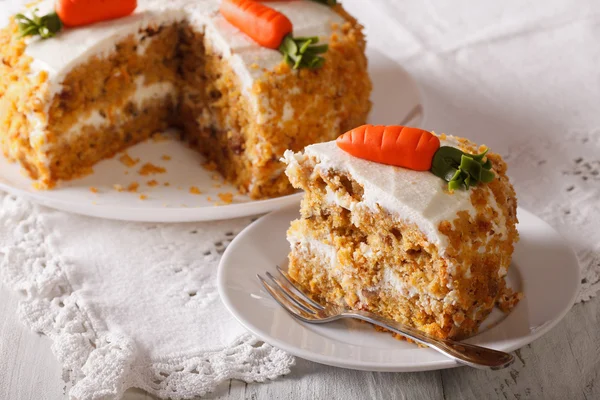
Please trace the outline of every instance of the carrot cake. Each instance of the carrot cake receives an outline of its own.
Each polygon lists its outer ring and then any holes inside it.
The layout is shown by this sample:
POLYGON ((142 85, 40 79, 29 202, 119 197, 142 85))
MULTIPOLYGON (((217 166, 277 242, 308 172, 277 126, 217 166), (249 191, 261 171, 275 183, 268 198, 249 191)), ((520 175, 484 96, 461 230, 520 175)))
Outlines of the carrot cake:
POLYGON ((514 243, 518 240, 515 193, 506 175, 507 166, 500 156, 461 138, 435 134, 415 128, 363 126, 345 134, 336 141, 311 145, 299 153, 285 152, 286 173, 294 187, 305 190, 300 219, 293 221, 287 235, 291 248, 289 256, 289 275, 318 301, 340 304, 354 309, 367 310, 408 325, 440 338, 464 338, 476 333, 479 325, 496 304, 506 311, 512 308, 520 297, 506 286, 505 279, 511 260, 514 243))
MULTIPOLYGON (((55 9, 55 0, 45 0, 33 4, 0 33, 0 147, 7 158, 20 163, 41 189, 52 188, 60 180, 69 180, 89 172, 94 164, 169 127, 180 128, 182 138, 202 153, 226 179, 254 198, 279 196, 293 191, 280 160, 286 148, 298 151, 310 144, 334 139, 340 133, 365 122, 370 106, 371 83, 368 76, 362 27, 334 1, 303 0, 256 3, 284 16, 290 23, 290 31, 277 49, 260 43, 251 28, 245 29, 223 13, 220 0, 139 1, 134 12, 119 18, 96 22, 113 16, 94 18, 73 18, 72 26, 68 26, 69 11, 79 17, 76 11, 55 9)), ((242 24, 251 22, 251 15, 242 17, 242 24)), ((237 0, 223 0, 241 8, 237 0)))

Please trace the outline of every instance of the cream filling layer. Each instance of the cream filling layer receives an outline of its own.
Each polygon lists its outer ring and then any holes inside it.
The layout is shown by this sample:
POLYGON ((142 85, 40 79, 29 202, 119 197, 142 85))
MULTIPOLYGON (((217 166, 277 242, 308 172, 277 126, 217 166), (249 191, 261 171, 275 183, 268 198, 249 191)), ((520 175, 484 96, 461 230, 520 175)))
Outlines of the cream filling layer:
MULTIPOLYGON (((144 85, 144 76, 136 78, 136 90, 133 95, 128 98, 126 103, 131 103, 139 108, 149 101, 171 97, 174 101, 176 100, 177 90, 174 84, 170 82, 159 82, 148 85, 144 85)), ((71 141, 86 134, 83 128, 88 127, 92 127, 99 128, 111 125, 115 121, 124 122, 124 110, 119 110, 114 113, 110 119, 103 115, 102 110, 98 109, 93 111, 87 116, 79 120, 74 124, 70 126, 68 130, 61 134, 61 140, 71 141)), ((46 155, 53 145, 45 142, 40 148, 40 152, 45 156, 45 162, 49 161, 46 155)))
MULTIPOLYGON (((439 315, 443 313, 445 306, 455 305, 458 299, 458 291, 454 290, 450 291, 443 299, 438 298, 432 293, 426 290, 421 289, 402 280, 396 273, 389 268, 384 268, 383 278, 378 285, 356 289, 354 293, 362 303, 366 304, 368 301, 364 295, 363 290, 374 292, 382 290, 390 292, 393 296, 397 296, 407 298, 413 298, 416 304, 431 315, 439 315)), ((315 253, 325 260, 321 265, 326 268, 329 274, 336 279, 339 284, 348 292, 349 285, 345 282, 352 279, 352 268, 348 266, 341 266, 337 261, 336 251, 334 247, 323 243, 314 239, 307 239, 303 237, 295 236, 293 233, 287 236, 293 250, 298 243, 302 248, 301 252, 315 253)), ((470 317, 474 318, 482 306, 472 310, 470 317)), ((461 318, 453 319, 454 326, 460 326, 462 322, 461 318)), ((457 315, 463 313, 459 311, 457 315)))
MULTIPOLYGON (((293 233, 289 233, 287 238, 290 243, 292 250, 298 245, 306 251, 312 251, 318 253, 318 255, 327 261, 323 264, 327 266, 329 273, 333 276, 343 285, 345 280, 350 279, 354 273, 354 269, 350 266, 341 265, 338 261, 335 247, 324 243, 313 238, 307 238, 293 233)), ((364 288, 369 291, 379 290, 384 289, 403 297, 426 296, 438 300, 434 294, 428 290, 424 290, 401 279, 392 269, 384 267, 382 280, 375 286, 364 288)), ((364 248, 362 253, 367 259, 373 255, 372 250, 364 248)), ((361 300, 365 300, 363 295, 359 289, 356 294, 361 300)), ((450 297, 449 302, 456 301, 450 297)), ((362 244, 367 247, 368 245, 362 244)))

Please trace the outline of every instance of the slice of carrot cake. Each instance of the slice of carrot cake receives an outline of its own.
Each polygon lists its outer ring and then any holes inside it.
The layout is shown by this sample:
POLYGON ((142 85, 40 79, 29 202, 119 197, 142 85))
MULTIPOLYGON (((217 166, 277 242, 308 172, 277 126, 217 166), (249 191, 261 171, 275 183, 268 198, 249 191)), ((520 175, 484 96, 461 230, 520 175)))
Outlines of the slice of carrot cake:
POLYGON ((303 153, 285 152, 286 173, 294 187, 306 190, 301 207, 301 218, 292 222, 287 236, 292 248, 289 257, 289 275, 317 300, 374 312, 441 338, 462 338, 476 333, 479 325, 497 303, 507 311, 518 301, 519 296, 506 287, 505 279, 511 260, 514 242, 518 241, 515 193, 506 175, 506 165, 499 155, 490 153, 465 139, 404 127, 363 126, 343 135, 335 141, 307 146, 303 153))
POLYGON ((368 75, 362 27, 335 2, 300 0, 263 3, 235 0, 150 0, 134 1, 107 0, 104 8, 77 9, 78 0, 42 0, 34 3, 0 32, 0 146, 7 159, 19 161, 41 188, 52 188, 58 181, 72 179, 88 172, 94 164, 168 127, 181 128, 183 138, 208 158, 227 179, 253 198, 273 197, 293 191, 283 171, 284 166, 279 160, 285 149, 299 150, 309 144, 333 139, 342 132, 365 121, 370 108, 369 96, 371 85, 368 75), (268 18, 245 8, 244 4, 265 9, 284 23, 271 32, 268 18), (262 41, 272 33, 270 42, 262 41))

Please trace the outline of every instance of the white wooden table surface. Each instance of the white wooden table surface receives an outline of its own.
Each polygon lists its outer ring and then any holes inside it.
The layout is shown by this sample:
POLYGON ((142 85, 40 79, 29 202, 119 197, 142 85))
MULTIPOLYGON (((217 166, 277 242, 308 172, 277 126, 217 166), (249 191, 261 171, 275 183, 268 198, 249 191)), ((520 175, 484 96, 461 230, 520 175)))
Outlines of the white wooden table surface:
MULTIPOLYGON (((233 380, 220 386, 216 392, 204 397, 208 399, 345 399, 413 399, 417 400, 458 399, 583 399, 587 400, 600 399, 600 297, 589 302, 576 305, 559 325, 544 337, 516 352, 517 360, 509 369, 493 372, 485 372, 466 368, 414 373, 374 373, 348 370, 320 365, 299 359, 291 374, 279 380, 262 384, 247 384, 233 380)), ((61 378, 61 369, 50 350, 51 340, 27 330, 16 320, 15 312, 19 296, 0 286, 0 390, 0 400, 56 400, 66 398, 65 385, 61 378)), ((147 400, 155 398, 140 391, 129 390, 123 400, 147 400)))

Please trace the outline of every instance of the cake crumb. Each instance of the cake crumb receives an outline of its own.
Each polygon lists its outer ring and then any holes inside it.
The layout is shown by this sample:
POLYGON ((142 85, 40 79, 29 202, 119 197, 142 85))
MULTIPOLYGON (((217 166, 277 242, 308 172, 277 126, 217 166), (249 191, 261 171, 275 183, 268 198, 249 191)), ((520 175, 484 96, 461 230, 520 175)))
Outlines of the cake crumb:
POLYGON ((212 180, 216 180, 220 181, 221 180, 221 176, 218 174, 213 174, 211 177, 212 180))
POLYGON ((94 193, 98 193, 98 189, 95 187, 91 187, 89 188, 90 192, 94 193))
POLYGON ((161 174, 166 172, 166 169, 163 167, 157 166, 151 163, 145 163, 140 169, 138 172, 140 175, 145 176, 153 174, 161 174))
POLYGON ((170 182, 165 182, 164 185, 165 187, 169 187, 170 186, 170 182))
POLYGON ((218 196, 225 204, 231 204, 233 201, 233 193, 227 192, 223 193, 219 193, 218 196))
POLYGON ((127 191, 132 192, 136 192, 139 187, 139 183, 137 182, 133 182, 127 187, 127 191))
POLYGON ((217 169, 217 165, 214 161, 210 161, 208 162, 202 164, 202 165, 206 170, 210 171, 214 171, 217 169))
POLYGON ((152 187, 157 186, 159 183, 155 180, 151 180, 147 182, 147 186, 152 187))
POLYGON ((261 67, 256 63, 252 63, 250 66, 250 68, 254 69, 258 69, 261 67))
POLYGON ((124 189, 122 185, 118 184, 113 184, 113 190, 114 188, 117 192, 121 192, 125 190, 124 189))
POLYGON ((134 159, 127 153, 125 153, 119 157, 119 161, 126 166, 130 168, 136 165, 141 160, 138 158, 134 159))
POLYGON ((145 200, 149 197, 148 196, 144 194, 140 194, 139 199, 141 200, 145 200))
POLYGON ((201 194, 201 192, 198 187, 194 186, 191 186, 189 189, 189 193, 192 194, 197 195, 201 194))
POLYGON ((165 161, 170 161, 172 159, 171 156, 164 154, 166 155, 162 155, 161 159, 165 161))

